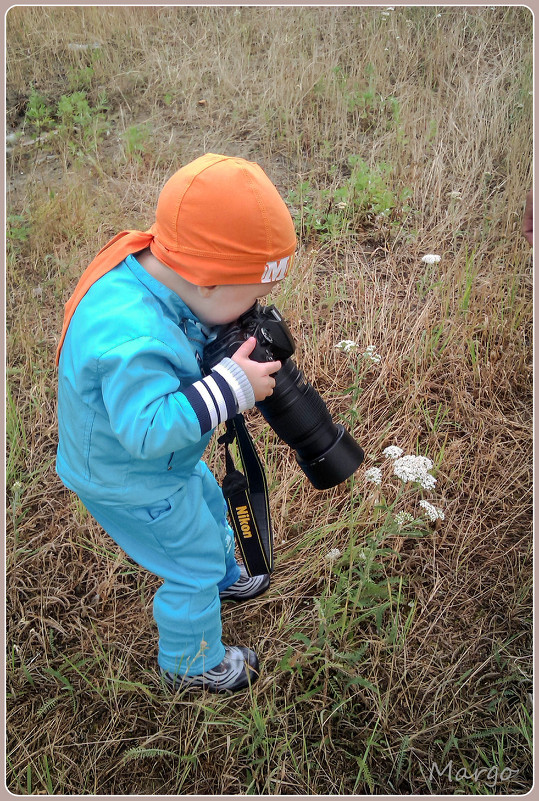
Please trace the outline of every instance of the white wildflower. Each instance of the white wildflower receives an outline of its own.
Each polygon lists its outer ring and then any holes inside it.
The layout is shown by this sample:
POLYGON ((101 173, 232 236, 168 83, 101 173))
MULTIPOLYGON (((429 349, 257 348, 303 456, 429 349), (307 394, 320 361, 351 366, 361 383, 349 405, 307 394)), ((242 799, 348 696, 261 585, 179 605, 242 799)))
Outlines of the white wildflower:
POLYGON ((341 553, 339 549, 335 548, 329 551, 325 558, 328 561, 332 562, 338 559, 341 555, 341 553))
POLYGON ((444 520, 445 516, 443 510, 437 507, 425 500, 421 500, 419 504, 425 511, 426 516, 431 522, 435 522, 437 519, 444 520))
POLYGON ((387 458, 396 459, 403 455, 403 449, 397 446, 388 446, 382 451, 383 455, 387 458))
POLYGON ((413 522, 413 517, 410 513, 405 511, 401 511, 395 515, 395 520, 398 526, 401 527, 406 523, 413 522))
POLYGON ((341 209, 343 209, 347 207, 347 202, 343 201, 336 203, 336 208, 341 209))
POLYGON ((423 489, 430 490, 434 489, 436 484, 436 480, 430 473, 426 473, 417 481, 422 487, 423 489))
POLYGON ((441 260, 441 256, 434 254, 428 254, 422 257, 422 261, 427 264, 432 264, 439 263, 441 260))
POLYGON ((352 348, 357 347, 357 343, 351 340, 343 340, 339 342, 338 342, 336 346, 335 347, 344 351, 345 352, 349 352, 352 348))
POLYGON ((454 199, 462 199, 462 194, 461 192, 457 190, 454 190, 450 192, 450 197, 454 199))
POLYGON ((382 473, 381 468, 373 467, 366 470, 365 475, 365 480, 373 483, 379 486, 381 485, 382 473))
POLYGON ((382 356, 377 353, 374 345, 369 345, 366 349, 363 355, 375 363, 380 363, 382 356))
POLYGON ((436 479, 428 471, 432 469, 433 465, 432 461, 426 457, 420 456, 407 455, 396 459, 393 463, 393 468, 394 474, 404 482, 412 481, 418 483, 425 489, 433 489, 436 483, 436 479))

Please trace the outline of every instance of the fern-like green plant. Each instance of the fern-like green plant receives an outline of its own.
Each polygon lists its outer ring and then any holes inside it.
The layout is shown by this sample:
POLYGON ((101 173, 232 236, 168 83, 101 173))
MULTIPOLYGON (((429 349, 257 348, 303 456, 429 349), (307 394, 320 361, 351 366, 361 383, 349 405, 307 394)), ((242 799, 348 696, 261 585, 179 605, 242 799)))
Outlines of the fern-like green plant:
POLYGON ((178 755, 171 751, 166 749, 154 748, 147 748, 140 746, 129 749, 123 756, 121 761, 126 762, 138 759, 153 758, 168 756, 176 758, 178 755))

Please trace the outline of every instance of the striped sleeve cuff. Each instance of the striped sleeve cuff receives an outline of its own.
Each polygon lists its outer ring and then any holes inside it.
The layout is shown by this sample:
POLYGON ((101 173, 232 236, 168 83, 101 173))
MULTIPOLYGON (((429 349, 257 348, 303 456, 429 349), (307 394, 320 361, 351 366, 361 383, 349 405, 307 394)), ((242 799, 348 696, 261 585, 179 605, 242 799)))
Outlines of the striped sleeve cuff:
POLYGON ((243 369, 230 358, 226 357, 213 368, 221 374, 232 388, 236 397, 237 405, 237 413, 241 413, 251 408, 255 405, 255 398, 253 389, 243 369))
POLYGON ((196 413, 200 426, 202 435, 210 431, 220 423, 253 406, 255 402, 254 394, 249 381, 243 370, 230 359, 226 358, 215 366, 209 375, 186 388, 182 391, 196 413))

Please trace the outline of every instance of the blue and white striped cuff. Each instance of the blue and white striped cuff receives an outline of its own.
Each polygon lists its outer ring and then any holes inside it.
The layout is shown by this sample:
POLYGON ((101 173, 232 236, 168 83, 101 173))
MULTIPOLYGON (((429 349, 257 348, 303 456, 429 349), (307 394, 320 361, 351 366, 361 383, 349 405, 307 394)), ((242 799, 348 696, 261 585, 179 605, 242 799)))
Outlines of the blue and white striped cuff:
POLYGON ((237 405, 237 413, 241 413, 251 408, 255 405, 255 398, 252 386, 243 369, 230 358, 226 357, 214 367, 214 371, 218 371, 227 381, 233 390, 236 397, 237 405))
POLYGON ((255 402, 254 394, 250 383, 244 371, 228 357, 215 366, 209 375, 182 390, 184 394, 196 413, 200 426, 202 436, 221 423, 253 406, 255 402))

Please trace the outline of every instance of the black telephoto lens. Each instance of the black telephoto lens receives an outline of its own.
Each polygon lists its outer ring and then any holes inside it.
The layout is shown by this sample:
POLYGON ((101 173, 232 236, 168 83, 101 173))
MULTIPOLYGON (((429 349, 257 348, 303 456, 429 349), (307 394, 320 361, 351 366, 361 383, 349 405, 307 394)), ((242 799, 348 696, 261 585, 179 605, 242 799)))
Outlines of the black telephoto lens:
POLYGON ((360 466, 364 457, 363 451, 342 425, 334 423, 324 401, 298 368, 292 359, 287 359, 275 376, 276 384, 272 395, 255 405, 280 438, 295 450, 298 463, 316 489, 328 489, 344 481, 360 466))

